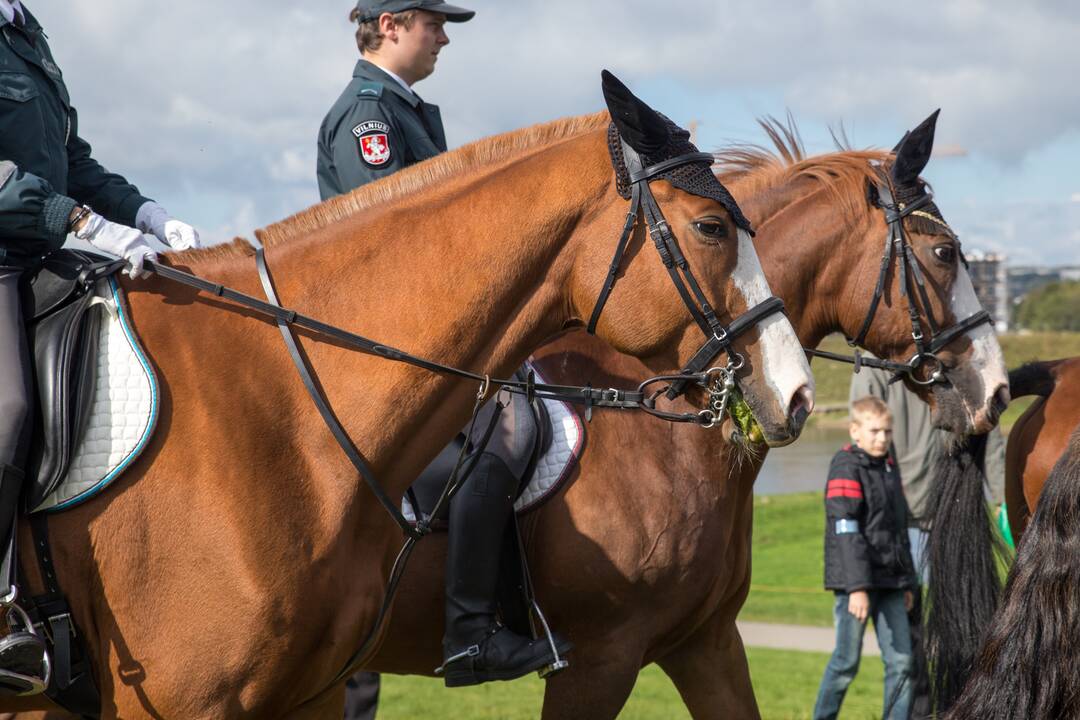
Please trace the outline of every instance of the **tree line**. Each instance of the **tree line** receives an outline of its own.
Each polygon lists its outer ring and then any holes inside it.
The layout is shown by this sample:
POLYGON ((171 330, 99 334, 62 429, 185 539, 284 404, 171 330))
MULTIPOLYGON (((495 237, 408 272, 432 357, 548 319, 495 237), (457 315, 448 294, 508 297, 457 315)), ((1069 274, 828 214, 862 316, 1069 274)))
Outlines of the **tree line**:
POLYGON ((1080 281, 1061 281, 1051 283, 1027 294, 1019 305, 1015 307, 1014 318, 1015 326, 1022 329, 1042 331, 1080 331, 1080 281))

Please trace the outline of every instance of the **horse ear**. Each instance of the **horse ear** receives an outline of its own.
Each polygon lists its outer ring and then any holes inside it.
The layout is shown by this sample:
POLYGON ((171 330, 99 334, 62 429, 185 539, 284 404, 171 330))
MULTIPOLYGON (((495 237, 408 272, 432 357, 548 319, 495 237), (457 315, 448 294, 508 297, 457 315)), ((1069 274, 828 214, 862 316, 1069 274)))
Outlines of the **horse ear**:
POLYGON ((611 116, 621 136, 631 148, 643 155, 655 154, 669 142, 669 132, 666 121, 654 110, 638 98, 617 78, 606 70, 602 70, 602 84, 604 96, 611 116))
POLYGON ((931 157, 937 118, 941 109, 937 109, 915 129, 906 134, 895 150, 896 155, 890 174, 894 184, 900 186, 913 184, 926 166, 931 157))

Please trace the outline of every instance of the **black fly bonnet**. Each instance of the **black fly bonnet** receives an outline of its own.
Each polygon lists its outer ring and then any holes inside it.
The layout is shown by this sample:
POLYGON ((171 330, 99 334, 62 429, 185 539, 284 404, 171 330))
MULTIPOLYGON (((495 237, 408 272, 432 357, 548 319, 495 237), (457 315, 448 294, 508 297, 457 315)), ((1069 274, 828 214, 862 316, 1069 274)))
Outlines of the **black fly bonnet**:
MULTIPOLYGON (((602 75, 605 95, 613 120, 608 132, 608 146, 616 176, 616 187, 621 197, 631 201, 626 223, 587 328, 590 333, 594 332, 604 306, 615 284, 625 250, 640 213, 663 263, 685 304, 706 338, 702 347, 681 371, 682 376, 701 373, 722 353, 730 355, 726 367, 716 368, 716 380, 730 388, 734 383, 733 375, 744 363, 730 348, 734 339, 774 313, 784 311, 783 301, 774 296, 748 310, 727 326, 720 321, 691 270, 649 187, 651 180, 663 179, 682 191, 720 203, 730 214, 738 227, 752 235, 752 228, 732 196, 712 173, 713 155, 699 151, 690 141, 689 133, 644 104, 606 70, 602 75)), ((686 381, 675 377, 666 395, 672 399, 685 391, 686 381)), ((726 406, 726 393, 714 392, 722 396, 713 408, 719 421, 726 406)))

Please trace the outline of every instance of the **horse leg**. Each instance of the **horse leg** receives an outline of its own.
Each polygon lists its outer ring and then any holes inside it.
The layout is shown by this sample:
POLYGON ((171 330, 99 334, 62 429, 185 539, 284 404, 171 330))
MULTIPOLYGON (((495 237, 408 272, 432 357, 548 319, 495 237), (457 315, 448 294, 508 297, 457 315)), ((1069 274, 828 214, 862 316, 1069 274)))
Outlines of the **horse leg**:
POLYGON ((608 644, 602 640, 594 645, 599 650, 591 653, 587 647, 576 647, 569 655, 571 667, 547 679, 543 705, 542 720, 614 720, 619 714, 633 690, 641 664, 639 651, 621 647, 616 643, 608 644))
POLYGON ((657 662, 674 683, 694 720, 723 720, 734 717, 755 720, 760 717, 754 694, 744 647, 733 618, 718 613, 712 620, 664 657, 657 662))

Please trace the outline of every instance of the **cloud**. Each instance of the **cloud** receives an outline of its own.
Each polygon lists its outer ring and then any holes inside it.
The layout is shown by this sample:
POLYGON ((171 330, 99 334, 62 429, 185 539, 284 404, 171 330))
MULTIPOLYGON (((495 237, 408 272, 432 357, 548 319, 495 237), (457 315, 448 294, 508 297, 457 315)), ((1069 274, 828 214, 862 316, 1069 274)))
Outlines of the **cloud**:
POLYGON ((1080 203, 1080 192, 1074 192, 1070 197, 1070 202, 1075 203, 1080 203))

